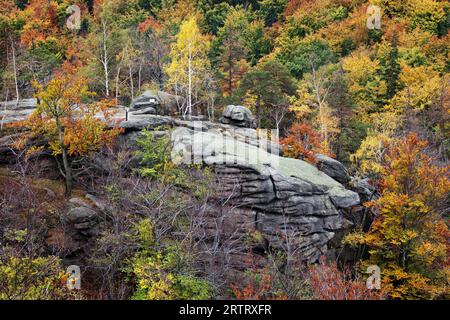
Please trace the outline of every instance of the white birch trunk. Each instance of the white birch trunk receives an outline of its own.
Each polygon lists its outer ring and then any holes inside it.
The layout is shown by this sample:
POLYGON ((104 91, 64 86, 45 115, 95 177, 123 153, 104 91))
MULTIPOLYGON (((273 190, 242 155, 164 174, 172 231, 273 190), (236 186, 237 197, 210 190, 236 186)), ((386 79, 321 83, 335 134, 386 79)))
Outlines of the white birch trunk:
POLYGON ((16 99, 16 104, 18 105, 20 99, 19 92, 18 84, 17 69, 16 62, 15 47, 13 39, 11 38, 12 57, 13 67, 14 79, 15 83, 16 99))

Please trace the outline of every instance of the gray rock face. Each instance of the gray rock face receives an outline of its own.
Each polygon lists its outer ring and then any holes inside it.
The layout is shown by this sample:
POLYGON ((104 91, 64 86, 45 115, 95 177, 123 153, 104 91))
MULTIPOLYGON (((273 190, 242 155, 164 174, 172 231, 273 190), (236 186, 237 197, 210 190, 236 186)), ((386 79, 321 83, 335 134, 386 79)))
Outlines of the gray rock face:
POLYGON ((130 106, 133 112, 139 112, 135 114, 152 114, 153 111, 158 114, 163 115, 175 114, 177 112, 179 104, 182 104, 182 98, 177 96, 172 95, 165 92, 159 91, 146 91, 138 97, 133 100, 130 106))
POLYGON ((350 176, 346 167, 340 162, 325 155, 321 154, 316 154, 317 166, 318 169, 339 182, 345 184, 350 181, 350 176))
POLYGON ((86 198, 90 200, 96 208, 102 211, 104 211, 107 207, 107 205, 102 201, 93 195, 89 194, 86 194, 86 198))
POLYGON ((18 102, 14 101, 9 101, 5 103, 0 103, 0 123, 4 125, 4 124, 11 123, 17 121, 25 120, 29 115, 33 113, 37 105, 36 99, 23 99, 18 102))
POLYGON ((96 216, 97 215, 95 211, 89 208, 85 207, 77 207, 70 209, 68 213, 67 214, 67 220, 72 223, 81 223, 89 221, 94 220, 96 216))
POLYGON ((170 117, 145 115, 136 116, 130 115, 128 121, 121 122, 119 126, 124 129, 128 131, 139 131, 145 129, 155 129, 159 127, 168 126, 174 126, 174 120, 170 117))
POLYGON ((85 233, 89 230, 94 228, 98 223, 98 218, 99 218, 97 213, 88 202, 80 198, 72 198, 68 201, 71 207, 66 216, 66 221, 72 224, 76 231, 85 233))
POLYGON ((156 114, 156 109, 153 107, 146 107, 148 108, 139 109, 141 110, 131 112, 131 114, 136 115, 141 115, 156 114))
POLYGON ((73 207, 83 207, 90 208, 90 205, 84 200, 83 199, 74 197, 74 198, 69 199, 69 204, 73 207))
POLYGON ((359 178, 353 178, 350 183, 350 185, 354 191, 355 190, 358 194, 360 194, 362 202, 367 202, 365 201, 373 200, 373 198, 377 196, 376 189, 373 185, 371 185, 368 178, 363 179, 359 178))
POLYGON ((347 189, 338 182, 304 161, 280 157, 259 147, 213 131, 196 132, 188 128, 178 128, 172 133, 173 159, 178 164, 196 162, 214 167, 221 185, 218 189, 237 206, 256 211, 257 229, 262 233, 272 246, 284 247, 286 236, 297 243, 302 258, 309 261, 316 261, 321 255, 326 253, 328 244, 337 231, 347 228, 352 224, 344 218, 340 210, 359 204, 359 195, 347 189))
POLYGON ((240 127, 244 127, 253 128, 256 126, 255 119, 252 113, 248 108, 242 106, 229 105, 225 109, 221 118, 220 117, 220 122, 224 124, 229 124, 240 127))

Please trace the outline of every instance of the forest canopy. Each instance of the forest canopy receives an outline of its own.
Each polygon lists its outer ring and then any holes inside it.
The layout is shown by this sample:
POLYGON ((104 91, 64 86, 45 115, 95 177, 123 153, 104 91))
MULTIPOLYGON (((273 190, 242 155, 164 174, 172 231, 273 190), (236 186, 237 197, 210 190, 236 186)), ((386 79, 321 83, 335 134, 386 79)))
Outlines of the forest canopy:
MULTIPOLYGON (((186 119, 203 116, 210 121, 216 121, 228 105, 246 106, 254 115, 257 129, 277 129, 282 155, 318 166, 318 156, 330 157, 346 165, 352 177, 368 180, 375 191, 362 204, 363 212, 371 214, 371 221, 343 238, 342 243, 359 253, 352 275, 333 264, 310 269, 309 297, 328 299, 339 298, 448 299, 449 266, 450 120, 450 2, 437 0, 229 0, 0 0, 0 101, 14 101, 35 97, 40 105, 27 120, 4 129, 2 118, 1 132, 23 126, 26 132, 14 145, 18 149, 27 148, 27 139, 43 137, 48 141, 48 155, 62 161, 57 173, 65 179, 65 195, 71 195, 77 170, 84 174, 83 160, 113 146, 113 142, 123 131, 97 119, 96 113, 103 112, 107 121, 111 118, 110 109, 127 107, 145 91, 164 92, 177 97, 177 116, 186 119), (366 291, 354 276, 369 265, 382 266, 383 290, 376 297, 366 291), (368 28, 369 6, 380 8, 380 28, 368 28), (332 291, 328 281, 342 283, 342 291, 332 291)), ((194 239, 178 242, 157 236, 162 224, 155 216, 141 220, 118 214, 121 222, 130 225, 103 232, 95 260, 100 266, 114 250, 120 263, 103 283, 112 298, 155 299, 207 299, 216 297, 212 280, 194 268, 182 245, 194 239), (134 292, 116 286, 117 274, 133 281, 134 292), (109 247, 119 243, 124 244, 119 251, 109 247)), ((134 173, 140 177, 134 188, 144 179, 156 184, 155 190, 183 200, 186 208, 179 208, 175 202, 163 201, 148 189, 125 204, 116 198, 124 192, 125 177, 118 183, 105 183, 105 192, 117 213, 126 205, 137 208, 158 206, 172 212, 202 212, 201 200, 211 185, 193 185, 197 178, 174 166, 167 153, 167 142, 145 132, 145 139, 137 141, 143 161, 134 173)), ((0 256, 0 298, 74 298, 70 293, 58 290, 51 294, 44 291, 45 286, 57 287, 61 265, 60 258, 33 256, 0 256), (19 271, 39 274, 38 282, 20 292, 20 279, 29 279, 19 271), (46 265, 53 273, 45 276, 46 265), (2 277, 8 280, 8 285, 2 285, 2 277)), ((274 284, 278 278, 265 269, 253 270, 246 287, 228 286, 235 298, 249 299, 300 298, 299 289, 290 291, 274 284)), ((12 234, 11 243, 20 243, 31 230, 12 234)), ((177 221, 177 227, 184 231, 190 215, 177 221)), ((203 183, 209 183, 209 170, 201 173, 203 183)), ((27 156, 43 150, 43 146, 27 150, 27 156)), ((114 154, 118 164, 124 154, 114 154)), ((3 219, 0 209, 0 233, 3 219)))

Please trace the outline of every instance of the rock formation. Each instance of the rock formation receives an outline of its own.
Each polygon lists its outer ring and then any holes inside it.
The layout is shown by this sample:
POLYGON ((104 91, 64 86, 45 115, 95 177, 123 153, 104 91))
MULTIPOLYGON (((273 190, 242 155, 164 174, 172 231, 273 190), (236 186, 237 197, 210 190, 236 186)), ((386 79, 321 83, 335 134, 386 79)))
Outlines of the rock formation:
POLYGON ((25 120, 35 109, 37 105, 36 99, 25 99, 18 102, 14 101, 4 102, 0 104, 0 124, 4 125, 10 123, 17 121, 25 120))
POLYGON ((252 128, 256 127, 255 119, 252 113, 248 108, 242 106, 229 105, 225 109, 221 118, 220 117, 220 122, 224 124, 230 124, 239 127, 245 127, 252 128))
POLYGON ((342 215, 342 211, 360 203, 359 196, 355 192, 348 190, 338 182, 304 161, 282 157, 272 154, 260 147, 234 139, 233 137, 216 132, 203 132, 185 128, 178 128, 172 133, 173 159, 179 163, 200 162, 214 168, 221 182, 221 193, 237 206, 251 210, 255 223, 254 228, 262 233, 271 246, 283 247, 286 237, 292 237, 291 241, 297 242, 301 257, 309 261, 315 261, 323 254, 327 254, 327 245, 337 232, 347 228, 352 224, 342 215))
MULTIPOLYGON (((141 130, 145 129, 157 131, 158 136, 171 136, 173 161, 179 165, 196 163, 211 167, 216 175, 218 194, 240 212, 237 217, 235 209, 229 215, 227 225, 229 230, 238 230, 242 233, 256 231, 261 233, 268 246, 284 248, 287 240, 298 245, 298 253, 303 260, 316 261, 323 254, 328 254, 330 247, 338 235, 342 235, 353 223, 345 218, 345 213, 360 203, 359 195, 347 189, 341 183, 347 184, 350 178, 345 167, 336 160, 321 155, 317 157, 319 169, 312 165, 300 160, 281 157, 279 147, 276 142, 261 136, 260 131, 251 128, 254 124, 254 117, 247 108, 236 106, 228 106, 224 112, 221 123, 215 123, 207 121, 187 121, 168 116, 154 115, 130 114, 129 120, 120 122, 120 126, 125 129, 125 134, 118 141, 135 149, 135 142, 141 130)), ((66 220, 73 225, 78 234, 88 236, 95 233, 98 217, 95 213, 103 210, 97 205, 95 211, 91 204, 72 203, 66 220)), ((12 159, 10 144, 14 137, 0 138, 0 162, 7 163, 12 159)), ((358 183, 359 188, 369 194, 368 185, 358 183)))
POLYGON ((315 158, 316 158, 317 162, 317 167, 318 169, 342 184, 347 184, 351 179, 347 169, 343 164, 338 161, 327 156, 322 154, 317 154, 315 158))
POLYGON ((178 105, 182 103, 182 98, 165 92, 159 91, 146 91, 138 97, 133 100, 130 106, 131 112, 136 115, 154 114, 165 115, 171 115, 176 113, 178 109, 178 105))

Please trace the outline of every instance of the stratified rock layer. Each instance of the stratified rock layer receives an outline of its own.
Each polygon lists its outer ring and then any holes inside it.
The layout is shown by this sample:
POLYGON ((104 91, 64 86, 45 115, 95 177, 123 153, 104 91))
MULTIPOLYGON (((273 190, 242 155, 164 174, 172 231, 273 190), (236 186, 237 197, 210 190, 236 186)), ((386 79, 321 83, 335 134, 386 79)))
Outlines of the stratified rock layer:
POLYGON ((185 127, 175 129, 172 134, 173 158, 177 163, 201 163, 214 167, 221 185, 220 192, 237 206, 254 211, 256 229, 262 233, 271 246, 284 247, 287 239, 298 247, 297 252, 305 260, 314 261, 327 252, 327 245, 337 231, 348 228, 351 223, 344 218, 341 210, 359 204, 359 196, 313 166, 301 160, 286 158, 270 153, 256 144, 237 140, 231 134, 225 135, 216 131, 196 131, 185 127))

